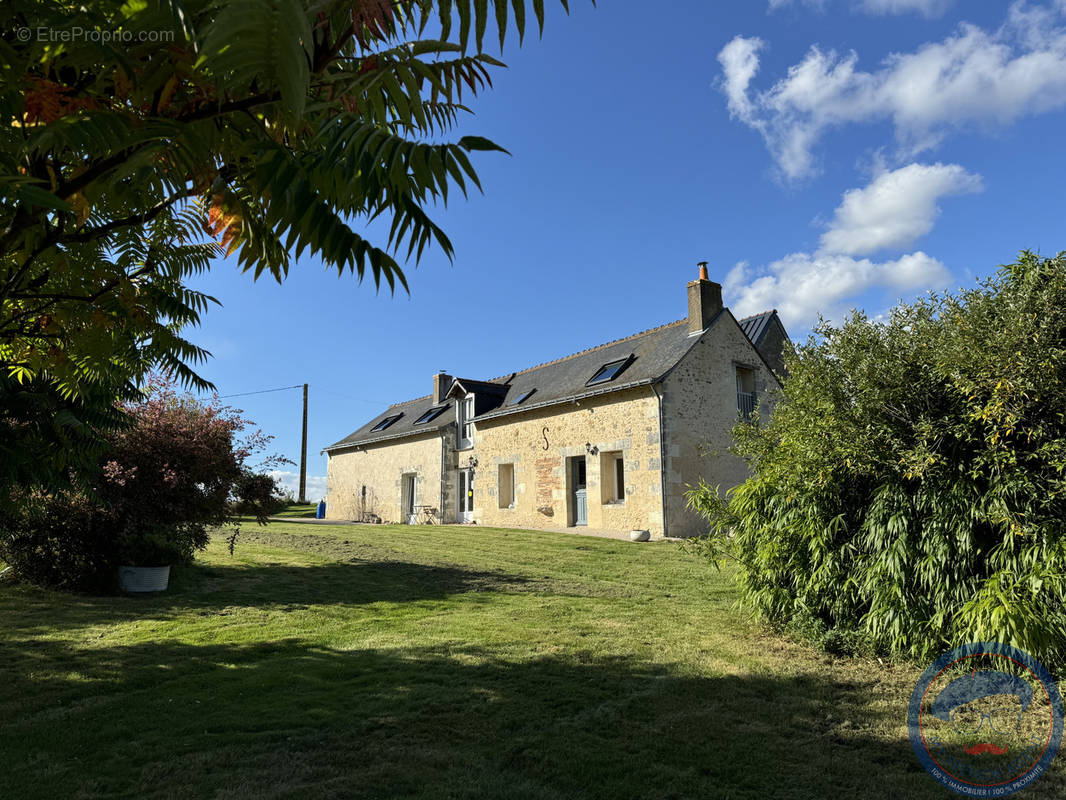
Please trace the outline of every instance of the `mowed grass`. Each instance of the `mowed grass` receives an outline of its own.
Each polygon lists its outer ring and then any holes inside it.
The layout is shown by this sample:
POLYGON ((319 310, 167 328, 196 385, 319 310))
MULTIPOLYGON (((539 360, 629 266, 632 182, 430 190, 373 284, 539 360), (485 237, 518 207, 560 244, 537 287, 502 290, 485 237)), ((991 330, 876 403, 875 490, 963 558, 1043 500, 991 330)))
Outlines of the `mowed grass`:
POLYGON ((303 504, 295 503, 288 505, 286 508, 271 516, 280 517, 297 518, 315 518, 318 504, 303 504))
MULTIPOLYGON (((232 558, 220 535, 195 566, 175 571, 170 592, 156 597, 74 597, 0 583, 0 796, 15 798, 636 798, 950 797, 919 765, 908 744, 905 709, 920 668, 825 656, 765 633, 735 609, 731 582, 672 543, 640 544, 568 535, 465 527, 329 527, 275 522, 267 527, 248 526, 232 558)), ((1066 797, 1062 767, 1054 767, 1026 795, 1066 797)))

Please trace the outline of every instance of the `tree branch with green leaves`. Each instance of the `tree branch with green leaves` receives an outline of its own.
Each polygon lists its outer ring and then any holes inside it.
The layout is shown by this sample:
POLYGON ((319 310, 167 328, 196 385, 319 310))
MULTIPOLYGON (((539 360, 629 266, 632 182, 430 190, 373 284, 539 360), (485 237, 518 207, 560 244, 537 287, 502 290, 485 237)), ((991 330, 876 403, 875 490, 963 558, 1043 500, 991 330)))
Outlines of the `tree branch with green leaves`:
MULTIPOLYGON (((214 299, 186 289, 185 281, 230 254, 247 273, 283 281, 294 259, 306 253, 330 267, 389 288, 408 287, 402 264, 436 247, 451 259, 453 246, 432 213, 455 189, 481 188, 471 154, 504 149, 477 135, 447 140, 477 94, 491 86, 490 70, 504 66, 484 49, 493 20, 501 51, 509 34, 527 33, 527 0, 235 0, 222 3, 205 0, 108 0, 77 8, 52 0, 10 0, 0 11, 5 40, 0 45, 0 200, 0 362, 6 395, 51 387, 75 419, 103 396, 128 397, 151 368, 167 367, 190 387, 209 388, 194 368, 209 355, 182 336, 214 299), (390 221, 384 242, 367 239, 367 222, 381 218, 390 221)), ((18 430, 19 402, 0 404, 0 413, 18 430)), ((544 29, 543 0, 531 0, 537 30, 544 29)))

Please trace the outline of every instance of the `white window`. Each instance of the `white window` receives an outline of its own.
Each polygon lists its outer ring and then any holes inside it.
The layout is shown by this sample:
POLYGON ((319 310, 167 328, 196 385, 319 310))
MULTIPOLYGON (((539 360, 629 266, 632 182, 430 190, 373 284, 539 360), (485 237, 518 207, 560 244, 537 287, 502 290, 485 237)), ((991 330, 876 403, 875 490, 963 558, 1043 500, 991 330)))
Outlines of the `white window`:
POLYGON ((474 415, 474 396, 470 393, 458 401, 457 410, 457 419, 459 434, 459 448, 462 449, 473 447, 473 424, 471 421, 474 415))
POLYGON ((502 509, 514 508, 515 485, 514 487, 514 465, 510 463, 499 465, 497 494, 498 498, 498 507, 502 509))

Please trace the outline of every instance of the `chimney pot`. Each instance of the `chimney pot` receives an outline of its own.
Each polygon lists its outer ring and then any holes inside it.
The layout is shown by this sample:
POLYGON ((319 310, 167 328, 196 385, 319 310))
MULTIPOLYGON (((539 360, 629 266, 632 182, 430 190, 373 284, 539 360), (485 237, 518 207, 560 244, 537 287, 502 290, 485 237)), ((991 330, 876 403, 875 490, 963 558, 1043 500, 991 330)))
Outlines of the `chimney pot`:
POLYGON ((709 280, 707 267, 709 262, 698 262, 699 272, 699 280, 709 280))

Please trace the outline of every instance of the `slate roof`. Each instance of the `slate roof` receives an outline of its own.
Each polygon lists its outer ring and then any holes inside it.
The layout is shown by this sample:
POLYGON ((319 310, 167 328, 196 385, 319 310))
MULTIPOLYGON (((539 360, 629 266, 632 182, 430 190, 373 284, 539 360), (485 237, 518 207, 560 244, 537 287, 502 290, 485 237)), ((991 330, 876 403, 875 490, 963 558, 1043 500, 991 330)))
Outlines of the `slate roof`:
POLYGON ((518 372, 509 378, 510 390, 498 408, 479 415, 477 419, 490 419, 591 396, 656 382, 672 369, 700 337, 689 335, 687 318, 518 372), (631 357, 631 361, 613 380, 589 386, 588 382, 603 365, 631 357), (518 406, 509 404, 531 389, 537 390, 518 406))
POLYGON ((327 451, 346 448, 350 446, 394 439, 440 430, 454 423, 455 415, 446 411, 431 422, 415 425, 415 421, 431 408, 446 404, 433 404, 431 395, 426 395, 406 402, 394 404, 350 435, 323 449, 327 451), (401 413, 401 418, 382 431, 373 431, 373 428, 386 418, 401 413))
MULTIPOLYGON (((683 319, 489 381, 479 381, 457 378, 463 387, 474 391, 478 402, 475 421, 491 419, 628 388, 656 383, 664 377, 701 337, 689 335, 687 319, 683 319), (589 386, 588 382, 601 366, 620 359, 630 359, 629 363, 613 380, 589 386), (529 390, 536 391, 517 406, 511 403, 529 390), (478 386, 486 390, 479 394, 478 386), (490 396, 491 402, 482 404, 490 396)), ((430 394, 407 402, 393 405, 350 435, 324 449, 330 451, 439 430, 455 423, 454 413, 446 412, 429 423, 414 426, 414 421, 435 405, 430 394), (382 431, 371 431, 382 420, 398 413, 404 414, 399 420, 382 431)), ((773 312, 746 319, 768 318, 760 323, 764 329, 773 312)), ((723 309, 711 324, 715 324, 727 311, 723 309)))
POLYGON ((764 312, 740 319, 738 323, 745 334, 754 345, 758 347, 762 338, 770 327, 770 323, 777 312, 774 308, 773 310, 764 312))

